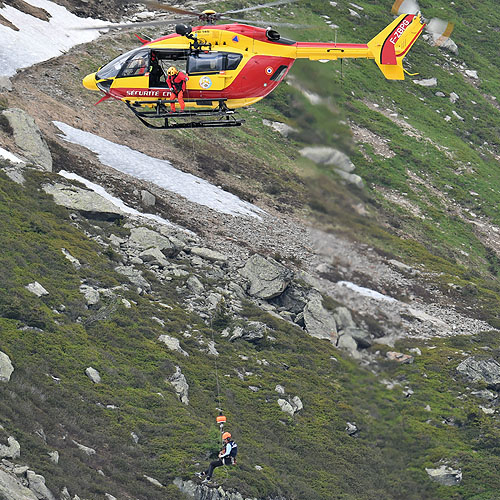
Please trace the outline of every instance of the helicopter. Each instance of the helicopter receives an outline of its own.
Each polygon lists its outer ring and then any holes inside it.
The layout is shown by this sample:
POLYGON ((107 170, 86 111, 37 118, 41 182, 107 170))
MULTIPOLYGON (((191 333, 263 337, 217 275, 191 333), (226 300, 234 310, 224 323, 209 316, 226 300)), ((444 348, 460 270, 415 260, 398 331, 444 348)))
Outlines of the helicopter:
MULTIPOLYGON (((265 5, 221 13, 209 9, 199 13, 161 4, 153 4, 161 9, 178 14, 196 16, 204 24, 194 27, 178 22, 173 33, 154 40, 140 38, 142 46, 120 55, 83 79, 83 85, 88 89, 105 93, 101 101, 112 98, 122 101, 146 127, 157 129, 172 129, 196 127, 228 127, 241 125, 244 121, 238 118, 235 110, 254 104, 264 98, 281 83, 297 59, 322 60, 335 60, 347 58, 373 59, 387 80, 404 80, 403 60, 426 26, 419 13, 401 14, 366 44, 310 42, 298 42, 282 37, 274 27, 262 27, 236 19, 227 16, 238 12, 288 3, 295 0, 280 0, 265 5), (184 96, 185 110, 172 112, 171 104, 176 102, 167 83, 166 74, 170 65, 180 68, 188 77, 184 96), (214 22, 227 19, 231 24, 216 25, 214 22)), ((167 21, 151 21, 134 25, 147 26, 163 23, 167 21)), ((112 28, 132 25, 111 25, 106 27, 112 28)))

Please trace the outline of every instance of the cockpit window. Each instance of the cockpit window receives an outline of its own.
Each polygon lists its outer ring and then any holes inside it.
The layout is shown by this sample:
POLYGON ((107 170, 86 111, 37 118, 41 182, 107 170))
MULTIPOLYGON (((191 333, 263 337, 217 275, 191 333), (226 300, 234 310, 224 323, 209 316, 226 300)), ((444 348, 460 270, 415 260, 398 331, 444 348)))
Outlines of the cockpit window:
POLYGON ((98 79, 103 79, 112 78, 117 76, 124 63, 137 49, 135 49, 119 56, 104 66, 97 72, 96 77, 98 79))
POLYGON ((149 60, 149 50, 142 50, 137 52, 130 58, 127 61, 123 66, 121 71, 118 77, 124 77, 141 76, 145 74, 148 70, 149 60))
POLYGON ((242 54, 215 52, 203 53, 191 54, 188 59, 187 70, 189 74, 204 73, 215 73, 220 71, 236 69, 242 58, 242 54))
POLYGON ((149 62, 149 50, 145 49, 134 49, 119 56, 101 68, 96 75, 97 79, 107 79, 119 76, 136 76, 145 74, 147 71, 147 66, 149 62))

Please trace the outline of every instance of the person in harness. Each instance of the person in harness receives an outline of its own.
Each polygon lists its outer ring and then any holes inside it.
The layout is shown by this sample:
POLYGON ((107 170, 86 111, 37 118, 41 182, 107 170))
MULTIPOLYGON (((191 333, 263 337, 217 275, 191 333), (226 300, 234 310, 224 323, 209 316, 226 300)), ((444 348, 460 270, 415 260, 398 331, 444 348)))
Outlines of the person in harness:
MULTIPOLYGON (((170 66, 167 72, 168 76, 166 81, 167 87, 171 88, 170 100, 174 101, 176 98, 179 103, 181 111, 184 111, 185 105, 183 98, 184 93, 186 89, 186 83, 189 79, 187 75, 181 71, 180 71, 174 66, 170 66)), ((171 112, 175 112, 175 103, 171 101, 171 112)))
POLYGON ((219 459, 211 462, 207 470, 203 472, 197 474, 199 478, 204 478, 203 483, 208 482, 211 480, 214 469, 221 466, 226 465, 232 465, 236 463, 237 448, 237 444, 233 441, 230 432, 224 432, 222 436, 224 446, 219 453, 219 459))

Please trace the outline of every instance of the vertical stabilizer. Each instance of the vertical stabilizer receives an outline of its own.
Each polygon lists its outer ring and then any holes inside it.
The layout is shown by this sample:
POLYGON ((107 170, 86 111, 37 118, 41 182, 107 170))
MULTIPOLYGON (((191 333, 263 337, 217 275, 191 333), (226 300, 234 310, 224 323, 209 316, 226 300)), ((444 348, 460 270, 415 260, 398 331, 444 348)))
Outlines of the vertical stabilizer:
POLYGON ((377 64, 387 79, 404 80, 404 72, 402 64, 404 58, 421 33, 425 25, 421 20, 420 15, 407 14, 403 14, 370 41, 368 45, 377 64))

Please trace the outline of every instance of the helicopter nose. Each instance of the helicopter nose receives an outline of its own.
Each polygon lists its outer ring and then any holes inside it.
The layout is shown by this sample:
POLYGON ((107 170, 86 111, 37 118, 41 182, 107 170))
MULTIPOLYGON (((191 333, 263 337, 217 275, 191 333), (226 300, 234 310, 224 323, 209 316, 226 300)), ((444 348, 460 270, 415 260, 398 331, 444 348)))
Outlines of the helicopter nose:
POLYGON ((91 73, 84 78, 82 82, 84 87, 90 90, 94 90, 98 91, 99 89, 96 84, 96 73, 91 73))

